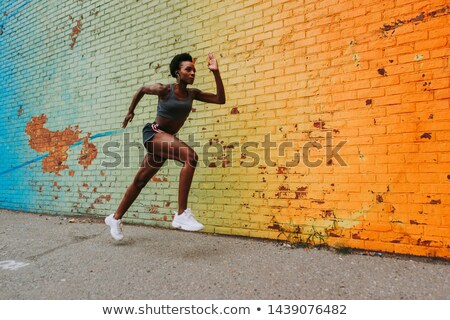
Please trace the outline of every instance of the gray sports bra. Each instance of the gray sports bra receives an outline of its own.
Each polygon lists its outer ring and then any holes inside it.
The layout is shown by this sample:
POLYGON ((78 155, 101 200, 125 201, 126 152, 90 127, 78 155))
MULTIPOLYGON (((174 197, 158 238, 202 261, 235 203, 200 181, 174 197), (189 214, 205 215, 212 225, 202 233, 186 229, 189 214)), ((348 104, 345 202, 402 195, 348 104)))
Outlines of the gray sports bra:
POLYGON ((180 99, 175 96, 174 89, 174 84, 170 84, 170 91, 168 96, 163 100, 160 98, 158 101, 157 111, 157 115, 166 118, 173 120, 186 119, 190 112, 192 108, 193 94, 192 90, 188 90, 188 96, 184 99, 180 99))

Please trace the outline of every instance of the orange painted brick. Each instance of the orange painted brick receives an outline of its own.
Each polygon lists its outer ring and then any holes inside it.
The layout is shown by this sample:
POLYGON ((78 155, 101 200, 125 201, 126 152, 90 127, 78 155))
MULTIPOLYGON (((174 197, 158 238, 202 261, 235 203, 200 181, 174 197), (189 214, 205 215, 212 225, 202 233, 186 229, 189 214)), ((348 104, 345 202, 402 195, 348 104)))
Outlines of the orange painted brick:
POLYGON ((354 7, 354 2, 350 1, 346 1, 338 4, 332 4, 329 6, 328 7, 328 14, 332 14, 331 15, 339 13, 345 11, 352 10, 354 7))
POLYGON ((450 139, 450 131, 437 131, 435 134, 437 142, 438 141, 449 141, 450 139))
POLYGON ((446 57, 450 56, 450 48, 448 47, 444 47, 446 48, 440 48, 434 49, 430 52, 431 58, 435 58, 446 57))
POLYGON ((377 164, 390 164, 388 163, 396 164, 405 163, 407 158, 404 154, 392 154, 388 155, 376 155, 374 163, 377 164))
MULTIPOLYGON (((434 143, 424 144, 420 144, 419 149, 419 151, 424 153, 439 152, 445 152, 449 150, 448 148, 450 147, 450 142, 441 142, 439 143, 434 143)), ((442 169, 444 168, 443 166, 442 169)))
POLYGON ((400 234, 407 236, 412 235, 419 235, 424 234, 424 226, 420 225, 403 224, 397 223, 392 223, 392 230, 397 233, 400 234))
MULTIPOLYGON (((395 183, 397 184, 391 186, 390 188, 390 192, 399 193, 406 193, 419 192, 420 190, 420 186, 416 184, 404 183, 395 183)), ((399 165, 393 164, 394 165, 389 165, 389 172, 398 172, 398 170, 402 170, 404 167, 404 170, 409 170, 407 169, 413 170, 416 166, 399 165)))
MULTIPOLYGON (((450 153, 439 153, 438 156, 438 163, 450 163, 450 153)), ((450 181, 450 178, 449 179, 450 181)))
MULTIPOLYGON (((409 172, 407 173, 406 174, 406 180, 410 183, 432 183, 440 180, 440 176, 443 174, 439 173, 417 173, 409 172)), ((414 155, 410 157, 415 157, 414 155)))
POLYGON ((450 100, 433 100, 435 101, 426 102, 422 102, 416 103, 416 108, 418 112, 429 112, 429 118, 434 118, 434 113, 444 112, 444 114, 449 114, 443 110, 448 110, 450 100), (433 112, 430 111, 433 110, 433 112))
POLYGON ((355 228, 353 232, 352 230, 351 238, 353 239, 368 240, 373 241, 377 241, 379 238, 380 232, 377 232, 365 230, 358 230, 355 228))
POLYGON ((418 247, 417 245, 411 244, 394 244, 392 248, 389 252, 395 252, 393 253, 403 254, 425 256, 433 256, 430 252, 431 249, 426 247, 418 247))
MULTIPOLYGON (((429 30, 430 32, 430 38, 434 38, 448 35, 448 30, 446 30, 447 20, 443 17, 437 19, 436 18, 426 21, 426 23, 422 23, 420 24, 414 25, 415 30, 429 30), (438 32, 434 33, 434 31, 435 30, 438 32)), ((438 6, 436 3, 436 7, 438 6)))
POLYGON ((417 51, 425 50, 427 49, 440 48, 444 47, 447 43, 448 42, 446 38, 439 38, 435 39, 427 40, 423 41, 419 41, 414 44, 414 49, 417 51))
POLYGON ((380 125, 374 125, 367 127, 363 128, 359 128, 359 135, 363 136, 368 135, 382 135, 386 134, 386 126, 380 125))
POLYGON ((349 247, 357 249, 365 249, 365 243, 369 242, 369 241, 354 239, 345 239, 345 241, 343 241, 342 246, 347 247, 349 247))
POLYGON ((417 2, 417 0, 399 0, 395 2, 395 5, 398 6, 402 6, 408 4, 414 4, 412 3, 417 2))
POLYGON ((450 88, 445 88, 447 89, 442 89, 434 91, 434 95, 435 99, 439 100, 444 99, 449 99, 450 97, 450 88))
POLYGON ((367 241, 366 240, 364 249, 366 250, 380 252, 392 252, 394 249, 394 244, 380 241, 367 241))
MULTIPOLYGON (((372 96, 367 96, 371 98, 374 107, 382 106, 399 105, 402 101, 402 95, 386 95, 384 96, 377 97, 374 99, 372 99, 372 96)), ((398 113, 396 112, 391 112, 394 113, 398 113)), ((400 109, 395 109, 398 110, 400 109)))
POLYGON ((435 69, 440 69, 437 71, 441 71, 442 69, 443 68, 447 66, 447 62, 445 58, 436 58, 432 59, 429 59, 422 61, 416 66, 416 70, 420 71, 424 70, 435 69))
POLYGON ((415 102, 428 101, 433 100, 433 93, 429 92, 426 91, 426 92, 407 94, 406 94, 402 96, 402 103, 408 103, 415 102))
MULTIPOLYGON (((417 164, 388 164, 388 172, 390 173, 394 173, 413 172, 417 172, 419 169, 419 165, 417 164)), ((412 186, 411 187, 411 188, 416 189, 418 189, 418 187, 412 186)))
POLYGON ((386 232, 380 232, 379 235, 379 240, 383 242, 387 242, 396 244, 398 243, 404 244, 408 244, 412 243, 410 237, 402 233, 400 233, 393 231, 390 231, 386 232))
POLYGON ((430 247, 436 247, 438 248, 443 246, 443 241, 442 237, 435 236, 421 235, 411 235, 412 241, 412 243, 414 243, 419 246, 430 247))
MULTIPOLYGON (((391 124, 388 124, 386 128, 387 128, 387 133, 389 134, 402 133, 414 132, 414 133, 418 131, 418 125, 415 123, 395 123, 391 124)), ((392 108, 395 108, 397 106, 392 106, 392 108)), ((425 130, 420 130, 423 131, 425 130)))
POLYGON ((425 236, 438 237, 445 237, 450 238, 450 233, 447 227, 437 227, 426 225, 424 228, 425 236))
MULTIPOLYGON (((441 225, 444 227, 450 227, 450 214, 444 214, 442 217, 442 221, 441 225)), ((449 234, 445 237, 450 237, 450 234, 449 234)))
POLYGON ((431 79, 432 78, 431 75, 433 74, 429 73, 425 74, 426 73, 408 73, 406 74, 401 74, 399 75, 400 79, 400 82, 403 83, 418 82, 427 81, 431 79))
MULTIPOLYGON (((396 37, 398 45, 402 45, 408 43, 415 43, 415 46, 417 46, 417 43, 421 42, 425 42, 426 39, 428 39, 428 31, 416 31, 414 32, 409 32, 405 34, 400 35, 396 37)), ((420 48, 415 47, 416 50, 422 50, 426 49, 425 45, 424 47, 420 48)))
POLYGON ((413 44, 404 44, 404 45, 385 48, 385 52, 386 56, 396 56, 402 54, 412 54, 418 51, 415 49, 413 44))
POLYGON ((420 187, 420 192, 423 193, 432 193, 436 195, 443 194, 448 194, 449 186, 444 184, 434 184, 429 183, 425 184, 421 184, 420 187))
POLYGON ((440 218, 424 212, 425 213, 421 213, 414 216, 409 215, 409 223, 414 225, 418 225, 429 226, 427 225, 436 226, 440 226, 442 221, 440 218))
POLYGON ((438 89, 446 89, 450 86, 449 79, 447 78, 442 78, 440 79, 435 79, 432 81, 425 81, 417 82, 416 85, 416 91, 430 91, 438 89))
POLYGON ((412 4, 402 4, 396 3, 396 4, 395 8, 390 8, 392 9, 386 10, 383 14, 383 19, 388 20, 403 20, 405 16, 409 15, 413 10, 412 4))

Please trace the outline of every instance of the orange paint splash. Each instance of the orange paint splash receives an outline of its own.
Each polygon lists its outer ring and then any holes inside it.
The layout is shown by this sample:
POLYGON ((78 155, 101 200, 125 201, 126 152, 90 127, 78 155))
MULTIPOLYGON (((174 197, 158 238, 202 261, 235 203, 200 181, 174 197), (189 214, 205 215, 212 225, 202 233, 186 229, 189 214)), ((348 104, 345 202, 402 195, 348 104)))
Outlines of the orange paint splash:
POLYGON ((67 160, 68 156, 67 152, 70 146, 79 140, 79 135, 80 131, 77 129, 73 130, 70 126, 61 132, 53 132, 45 128, 44 125, 47 121, 47 115, 40 115, 42 116, 32 117, 31 121, 27 124, 25 132, 31 137, 29 141, 30 147, 38 152, 48 152, 49 154, 43 161, 42 168, 43 172, 52 172, 60 176, 60 171, 67 169, 69 166, 62 164, 67 160))
POLYGON ((97 149, 93 143, 89 143, 88 140, 89 140, 89 136, 83 139, 83 146, 79 159, 78 164, 83 165, 84 169, 87 169, 88 167, 93 161, 97 156, 98 152, 97 149))
MULTIPOLYGON (((74 129, 69 126, 63 131, 52 131, 44 127, 47 121, 47 115, 39 115, 41 116, 32 117, 31 121, 27 125, 25 131, 30 137, 29 142, 30 147, 36 151, 44 153, 48 152, 48 156, 42 160, 42 168, 43 172, 51 172, 61 176, 61 171, 70 168, 63 163, 68 159, 68 150, 70 146, 79 141, 83 140, 83 146, 79 160, 79 164, 84 166, 85 170, 97 156, 97 149, 94 144, 88 142, 90 134, 86 137, 82 138, 78 137, 82 131, 76 126, 74 129)), ((69 176, 73 177, 76 173, 71 169, 69 176)))
POLYGON ((104 200, 106 200, 108 203, 111 199, 111 195, 103 195, 99 197, 93 202, 96 204, 104 204, 104 200))

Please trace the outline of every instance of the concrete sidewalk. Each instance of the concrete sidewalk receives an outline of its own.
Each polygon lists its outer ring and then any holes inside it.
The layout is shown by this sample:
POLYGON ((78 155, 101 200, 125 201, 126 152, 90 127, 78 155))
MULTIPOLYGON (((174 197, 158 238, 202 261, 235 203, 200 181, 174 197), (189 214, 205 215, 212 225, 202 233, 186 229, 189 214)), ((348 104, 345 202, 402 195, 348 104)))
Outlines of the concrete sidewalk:
POLYGON ((63 217, 0 210, 1 227, 0 232, 0 299, 219 299, 429 299, 450 299, 450 261, 395 256, 383 257, 356 254, 342 255, 330 250, 306 249, 292 249, 270 241, 161 229, 143 226, 124 225, 125 239, 121 242, 115 242, 110 236, 107 227, 98 219, 63 217))

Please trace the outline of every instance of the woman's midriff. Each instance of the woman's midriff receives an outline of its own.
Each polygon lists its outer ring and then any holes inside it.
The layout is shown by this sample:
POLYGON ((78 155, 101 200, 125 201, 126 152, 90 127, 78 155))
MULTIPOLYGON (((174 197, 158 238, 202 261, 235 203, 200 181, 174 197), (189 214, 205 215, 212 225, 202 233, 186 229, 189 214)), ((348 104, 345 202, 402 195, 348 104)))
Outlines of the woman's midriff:
POLYGON ((168 133, 173 134, 177 133, 180 130, 184 123, 186 119, 174 119, 174 120, 166 118, 161 116, 157 116, 155 120, 155 121, 160 129, 168 133))

